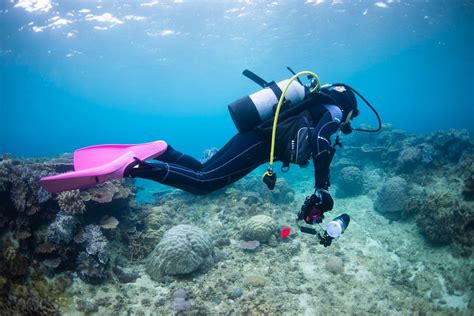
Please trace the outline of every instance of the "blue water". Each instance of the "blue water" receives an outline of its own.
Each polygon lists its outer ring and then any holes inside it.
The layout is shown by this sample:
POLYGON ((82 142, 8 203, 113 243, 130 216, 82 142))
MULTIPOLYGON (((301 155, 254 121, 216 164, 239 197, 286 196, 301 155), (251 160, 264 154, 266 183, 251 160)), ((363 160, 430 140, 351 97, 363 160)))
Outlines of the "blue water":
MULTIPOLYGON (((318 72, 323 82, 345 82, 359 90, 377 107, 384 121, 411 132, 427 132, 452 128, 466 128, 473 133, 474 49, 474 5, 472 1, 186 1, 63 1, 0 1, 1 86, 0 95, 0 153, 8 152, 20 156, 36 156, 53 155, 96 143, 132 143, 163 139, 177 148, 199 157, 205 148, 222 146, 236 131, 227 112, 227 104, 258 89, 255 84, 241 75, 243 69, 249 68, 269 80, 283 80, 291 75, 284 67, 291 66, 297 71, 306 69, 318 72)), ((358 123, 374 123, 373 117, 365 107, 358 123)))

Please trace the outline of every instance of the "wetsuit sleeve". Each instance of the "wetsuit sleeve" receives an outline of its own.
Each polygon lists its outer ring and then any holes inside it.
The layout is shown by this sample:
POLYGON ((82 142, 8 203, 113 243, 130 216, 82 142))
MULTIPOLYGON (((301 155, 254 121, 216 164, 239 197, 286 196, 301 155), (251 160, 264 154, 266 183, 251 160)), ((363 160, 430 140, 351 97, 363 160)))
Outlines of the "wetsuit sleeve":
POLYGON ((329 168, 335 150, 330 146, 331 142, 330 137, 338 130, 342 116, 341 110, 336 105, 325 105, 327 111, 322 116, 315 128, 312 139, 312 154, 315 172, 315 184, 316 188, 328 189, 330 184, 329 179, 329 168))

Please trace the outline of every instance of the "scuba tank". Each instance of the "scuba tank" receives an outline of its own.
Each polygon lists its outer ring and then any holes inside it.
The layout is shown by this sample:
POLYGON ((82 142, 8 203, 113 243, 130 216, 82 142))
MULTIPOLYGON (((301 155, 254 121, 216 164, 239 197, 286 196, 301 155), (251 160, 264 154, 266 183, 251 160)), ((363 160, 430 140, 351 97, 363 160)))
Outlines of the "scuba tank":
MULTIPOLYGON (((243 74, 264 88, 241 98, 228 105, 229 112, 235 125, 239 132, 244 132, 249 131, 264 121, 272 117, 275 113, 276 108, 283 91, 291 79, 284 80, 277 83, 273 81, 269 83, 248 70, 244 70, 243 74)), ((306 89, 299 81, 292 81, 289 85, 285 94, 285 105, 291 106, 299 103, 304 100, 307 94, 306 89)))

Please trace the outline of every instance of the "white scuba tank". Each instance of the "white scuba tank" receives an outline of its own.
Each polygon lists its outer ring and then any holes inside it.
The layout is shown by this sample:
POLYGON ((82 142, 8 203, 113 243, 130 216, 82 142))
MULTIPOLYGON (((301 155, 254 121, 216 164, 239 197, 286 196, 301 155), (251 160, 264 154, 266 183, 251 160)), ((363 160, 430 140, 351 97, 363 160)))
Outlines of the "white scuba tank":
MULTIPOLYGON (((241 98, 228 105, 228 108, 234 123, 239 132, 245 132, 250 130, 264 121, 272 117, 275 111, 276 106, 283 91, 289 80, 289 79, 276 83, 272 83, 267 87, 249 95, 241 98)), ((295 80, 290 85, 285 95, 285 99, 290 102, 290 106, 293 106, 301 102, 305 97, 305 87, 295 80)))

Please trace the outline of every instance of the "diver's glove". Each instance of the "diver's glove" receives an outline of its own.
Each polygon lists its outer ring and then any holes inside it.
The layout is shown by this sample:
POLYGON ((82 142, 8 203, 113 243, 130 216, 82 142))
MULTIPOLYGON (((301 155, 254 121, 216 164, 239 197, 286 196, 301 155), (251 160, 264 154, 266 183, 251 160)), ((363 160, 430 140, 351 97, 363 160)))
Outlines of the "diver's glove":
POLYGON ((334 203, 333 199, 330 194, 328 190, 322 189, 316 189, 315 194, 320 196, 320 202, 319 206, 324 213, 333 209, 334 203))
POLYGON ((327 190, 323 189, 316 189, 314 194, 307 196, 304 202, 298 215, 297 220, 304 220, 308 224, 321 223, 324 217, 324 212, 332 210, 334 202, 331 196, 327 190))

